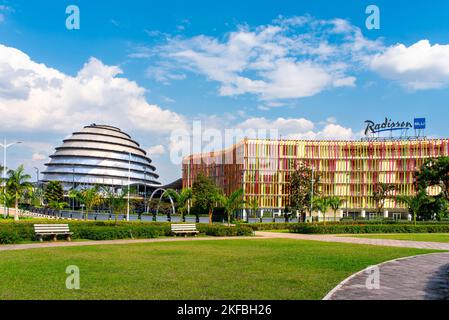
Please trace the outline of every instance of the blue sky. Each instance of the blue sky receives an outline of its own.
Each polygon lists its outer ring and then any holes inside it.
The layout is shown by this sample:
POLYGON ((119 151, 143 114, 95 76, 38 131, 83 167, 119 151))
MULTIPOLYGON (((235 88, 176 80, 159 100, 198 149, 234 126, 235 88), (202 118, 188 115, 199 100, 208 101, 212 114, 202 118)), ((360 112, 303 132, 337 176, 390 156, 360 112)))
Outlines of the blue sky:
POLYGON ((386 116, 395 120, 412 120, 415 116, 428 118, 427 136, 449 137, 447 119, 449 112, 449 2, 436 0, 424 2, 343 0, 339 1, 132 1, 0 1, 0 100, 0 137, 24 140, 25 144, 10 151, 10 167, 24 162, 31 173, 33 165, 41 168, 59 141, 75 129, 93 122, 117 125, 137 139, 145 149, 149 150, 164 183, 180 176, 179 166, 170 162, 170 134, 177 128, 190 129, 193 120, 203 120, 203 126, 221 129, 257 127, 278 129, 283 136, 300 138, 345 139, 359 139, 366 119, 381 121, 386 116), (81 30, 68 30, 65 26, 65 8, 75 3, 81 12, 81 30), (365 9, 370 3, 380 7, 380 30, 367 30, 365 9))

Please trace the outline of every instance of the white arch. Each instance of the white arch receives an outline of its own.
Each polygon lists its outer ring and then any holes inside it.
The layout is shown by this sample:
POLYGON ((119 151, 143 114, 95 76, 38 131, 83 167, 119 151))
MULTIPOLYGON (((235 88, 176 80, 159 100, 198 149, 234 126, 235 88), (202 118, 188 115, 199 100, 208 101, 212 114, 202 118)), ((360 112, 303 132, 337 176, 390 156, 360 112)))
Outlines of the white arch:
MULTIPOLYGON (((167 190, 163 188, 158 188, 152 193, 148 202, 151 202, 155 194, 159 191, 163 191, 163 192, 160 197, 159 200, 156 212, 156 216, 158 214, 159 210, 160 203, 163 197, 167 192, 169 190, 167 190)), ((168 193, 168 196, 170 200, 172 208, 173 215, 177 214, 176 213, 175 206, 174 207, 174 202, 171 196, 168 193)))

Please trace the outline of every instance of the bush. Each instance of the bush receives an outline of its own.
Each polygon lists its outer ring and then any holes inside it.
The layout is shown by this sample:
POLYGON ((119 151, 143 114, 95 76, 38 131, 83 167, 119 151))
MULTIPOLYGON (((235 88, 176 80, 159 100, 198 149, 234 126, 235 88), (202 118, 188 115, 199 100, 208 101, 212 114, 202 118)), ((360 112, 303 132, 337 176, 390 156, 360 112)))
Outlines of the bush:
POLYGON ((430 224, 426 225, 422 224, 417 225, 409 224, 367 224, 339 225, 335 224, 331 225, 326 225, 294 224, 289 227, 290 232, 305 234, 358 234, 381 233, 449 233, 449 224, 430 224))
POLYGON ((272 230, 284 230, 289 229, 290 226, 298 223, 252 223, 250 224, 245 224, 245 226, 247 226, 251 228, 251 229, 255 231, 272 230))
MULTIPOLYGON (((147 239, 156 238, 162 236, 171 236, 171 223, 167 222, 127 222, 101 221, 69 221, 37 219, 33 220, 23 220, 18 222, 8 221, 0 221, 0 244, 12 244, 24 242, 36 241, 33 224, 63 224, 68 223, 73 234, 72 239, 101 240, 128 239, 147 239)), ((198 224, 197 227, 201 234, 212 236, 247 236, 253 234, 253 230, 247 226, 230 227, 217 224, 216 225, 198 224)))
POLYGON ((234 227, 225 226, 216 224, 212 225, 204 224, 197 224, 197 228, 200 233, 210 236, 249 236, 253 235, 253 229, 245 225, 238 225, 234 227))

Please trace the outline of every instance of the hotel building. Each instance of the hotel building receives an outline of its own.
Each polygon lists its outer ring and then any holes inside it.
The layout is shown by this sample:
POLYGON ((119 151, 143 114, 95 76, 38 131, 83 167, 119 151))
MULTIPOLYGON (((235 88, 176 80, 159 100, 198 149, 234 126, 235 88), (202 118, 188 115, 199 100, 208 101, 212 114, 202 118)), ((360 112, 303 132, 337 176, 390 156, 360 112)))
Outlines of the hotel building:
MULTIPOLYGON (((344 200, 343 211, 350 214, 363 216, 375 213, 377 205, 372 197, 378 183, 387 183, 396 185, 396 194, 411 195, 415 194, 414 171, 422 165, 426 159, 449 155, 449 139, 419 139, 374 141, 315 141, 246 139, 228 149, 218 152, 187 156, 183 162, 183 188, 192 187, 196 177, 201 172, 212 178, 228 195, 239 188, 243 188, 245 201, 258 201, 260 209, 280 215, 289 202, 288 187, 290 175, 302 162, 321 176, 319 186, 322 196, 337 196, 344 200)), ((386 200, 384 216, 397 217, 401 214, 406 215, 407 209, 393 198, 386 200)), ((439 190, 431 189, 430 194, 437 194, 439 190)))

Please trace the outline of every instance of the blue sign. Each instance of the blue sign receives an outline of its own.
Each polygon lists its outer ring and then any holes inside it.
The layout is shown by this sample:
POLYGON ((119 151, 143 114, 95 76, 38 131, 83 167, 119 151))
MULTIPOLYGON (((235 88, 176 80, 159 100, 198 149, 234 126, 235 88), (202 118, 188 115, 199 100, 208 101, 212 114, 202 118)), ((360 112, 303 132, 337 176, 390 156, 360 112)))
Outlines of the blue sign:
POLYGON ((426 118, 415 118, 414 121, 414 129, 418 130, 422 129, 426 129, 426 118))

